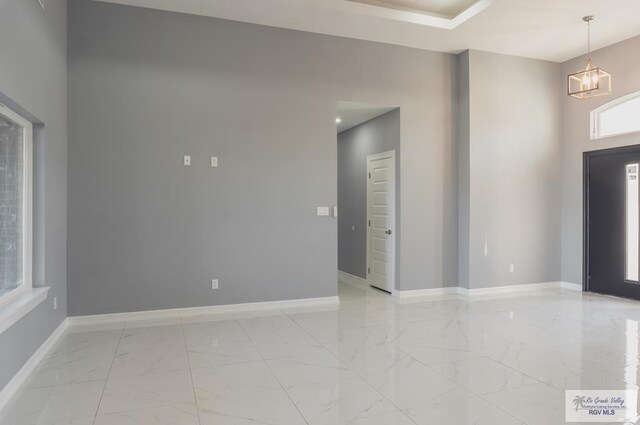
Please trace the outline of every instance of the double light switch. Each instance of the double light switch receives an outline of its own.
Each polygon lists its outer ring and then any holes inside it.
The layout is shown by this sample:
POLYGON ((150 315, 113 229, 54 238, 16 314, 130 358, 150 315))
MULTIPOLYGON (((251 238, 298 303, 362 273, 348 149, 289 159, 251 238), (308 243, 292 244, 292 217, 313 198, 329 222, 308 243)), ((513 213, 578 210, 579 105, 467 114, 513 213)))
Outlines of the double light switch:
POLYGON ((337 219, 338 213, 338 207, 336 206, 332 208, 328 207, 317 207, 317 216, 330 216, 332 211, 333 213, 333 217, 337 219))

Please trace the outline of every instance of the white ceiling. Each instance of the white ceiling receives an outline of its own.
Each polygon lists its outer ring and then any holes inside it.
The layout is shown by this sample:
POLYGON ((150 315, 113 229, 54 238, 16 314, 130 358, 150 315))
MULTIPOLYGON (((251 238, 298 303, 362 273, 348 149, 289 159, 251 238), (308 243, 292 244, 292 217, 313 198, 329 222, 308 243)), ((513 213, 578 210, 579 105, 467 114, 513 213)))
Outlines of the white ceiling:
POLYGON ((337 109, 336 118, 340 118, 341 122, 336 125, 338 133, 342 132, 398 108, 386 106, 361 103, 341 101, 337 103, 337 109))
POLYGON ((592 28, 592 45, 597 49, 640 34, 640 0, 480 0, 453 19, 438 17, 445 10, 455 10, 465 0, 365 0, 382 2, 393 7, 383 7, 346 0, 99 0, 110 2, 214 17, 265 25, 446 52, 458 52, 468 49, 474 49, 561 62, 586 53, 586 29, 581 17, 592 13, 596 18, 592 28), (401 6, 411 2, 433 9, 423 13, 406 12, 401 6))

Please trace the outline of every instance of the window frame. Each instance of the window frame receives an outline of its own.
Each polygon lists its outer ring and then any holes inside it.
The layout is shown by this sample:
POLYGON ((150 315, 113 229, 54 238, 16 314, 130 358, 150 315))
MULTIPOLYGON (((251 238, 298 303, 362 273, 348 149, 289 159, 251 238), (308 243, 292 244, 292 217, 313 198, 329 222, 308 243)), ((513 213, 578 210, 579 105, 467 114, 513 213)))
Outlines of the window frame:
POLYGON ((640 133, 640 129, 606 135, 600 135, 600 117, 602 113, 618 106, 632 100, 639 99, 640 97, 640 92, 634 92, 616 99, 606 104, 599 107, 591 112, 590 122, 591 130, 591 140, 597 140, 633 134, 640 133))
POLYGON ((632 256, 637 258, 638 252, 640 249, 640 230, 637 223, 639 222, 640 218, 638 214, 637 207, 640 196, 640 190, 638 187, 638 178, 640 178, 640 162, 632 162, 625 165, 625 275, 624 282, 638 285, 640 282, 640 269, 637 263, 634 271, 630 271, 629 263, 630 251, 629 253, 630 243, 630 224, 633 219, 636 223, 635 234, 632 241, 636 246, 632 256), (630 210, 630 189, 636 192, 635 195, 636 210, 633 218, 629 216, 630 210), (636 182, 635 187, 630 188, 630 174, 634 175, 636 182), (635 167, 635 172, 630 173, 630 167, 635 167), (630 273, 634 273, 634 276, 630 276, 630 273))
POLYGON ((33 157, 33 123, 1 103, 0 104, 0 114, 19 125, 23 127, 23 227, 23 233, 22 237, 23 241, 23 284, 18 288, 4 295, 0 296, 0 307, 6 305, 29 291, 33 288, 32 276, 33 252, 33 157))

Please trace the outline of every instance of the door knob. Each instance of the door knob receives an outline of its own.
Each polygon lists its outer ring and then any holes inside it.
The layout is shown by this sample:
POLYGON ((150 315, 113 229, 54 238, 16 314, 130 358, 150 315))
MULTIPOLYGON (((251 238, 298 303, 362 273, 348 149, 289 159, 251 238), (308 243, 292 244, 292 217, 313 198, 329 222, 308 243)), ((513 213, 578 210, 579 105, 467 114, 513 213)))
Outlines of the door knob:
POLYGON ((392 233, 393 232, 389 229, 390 230, 386 230, 385 232, 387 235, 391 235, 392 233))

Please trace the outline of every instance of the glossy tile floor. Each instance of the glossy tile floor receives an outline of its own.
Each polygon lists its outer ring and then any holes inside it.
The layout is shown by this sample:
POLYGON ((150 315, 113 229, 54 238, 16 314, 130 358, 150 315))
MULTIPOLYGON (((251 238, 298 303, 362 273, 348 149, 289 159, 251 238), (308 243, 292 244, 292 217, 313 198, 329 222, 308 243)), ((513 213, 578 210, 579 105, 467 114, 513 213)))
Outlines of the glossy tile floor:
POLYGON ((71 329, 1 415, 0 424, 5 425, 170 425, 341 425, 441 425, 564 424, 564 389, 610 389, 637 388, 640 303, 557 290, 519 297, 468 301, 456 297, 400 304, 380 292, 340 285, 341 304, 338 310, 297 309, 203 317, 152 323, 121 323, 113 326, 71 329))

